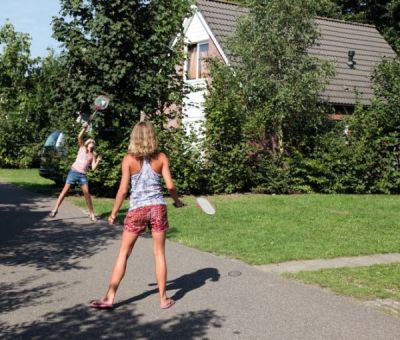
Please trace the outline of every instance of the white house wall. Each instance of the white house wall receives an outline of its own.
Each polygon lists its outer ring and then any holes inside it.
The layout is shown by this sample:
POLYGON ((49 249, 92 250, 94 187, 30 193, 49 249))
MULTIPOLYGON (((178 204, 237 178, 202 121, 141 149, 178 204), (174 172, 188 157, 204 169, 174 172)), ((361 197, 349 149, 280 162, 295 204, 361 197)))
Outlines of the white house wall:
MULTIPOLYGON (((187 96, 184 100, 184 105, 183 112, 185 117, 183 120, 184 125, 198 127, 204 119, 204 105, 206 92, 206 80, 200 79, 196 80, 187 80, 184 82, 194 88, 187 96)), ((194 44, 202 42, 208 42, 210 38, 203 24, 196 13, 188 26, 185 35, 185 41, 189 44, 194 44)))
POLYGON ((204 108, 205 96, 207 93, 205 80, 200 80, 198 81, 187 81, 194 89, 188 94, 184 100, 184 105, 183 109, 184 115, 183 121, 184 125, 191 125, 195 127, 199 126, 205 118, 204 113, 204 108))
POLYGON ((207 41, 209 40, 209 36, 198 15, 199 14, 195 14, 185 34, 186 41, 190 42, 191 43, 195 43, 207 41))

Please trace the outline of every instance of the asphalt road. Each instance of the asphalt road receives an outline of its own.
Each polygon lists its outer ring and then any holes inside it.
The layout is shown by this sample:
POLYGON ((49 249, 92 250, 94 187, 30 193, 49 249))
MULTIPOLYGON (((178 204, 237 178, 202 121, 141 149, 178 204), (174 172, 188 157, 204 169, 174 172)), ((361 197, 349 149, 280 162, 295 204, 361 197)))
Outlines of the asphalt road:
POLYGON ((0 184, 0 338, 5 339, 242 339, 386 339, 400 339, 400 320, 384 313, 367 307, 353 299, 334 295, 326 290, 291 281, 272 273, 267 273, 237 261, 194 250, 172 242, 167 243, 167 254, 169 274, 168 292, 176 301, 175 306, 167 310, 160 310, 154 276, 151 249, 151 238, 147 235, 139 239, 128 264, 127 273, 117 295, 116 308, 111 311, 93 310, 88 307, 89 301, 104 294, 118 248, 121 230, 111 228, 103 222, 92 224, 79 208, 64 203, 57 218, 51 220, 46 217, 56 199, 39 196, 6 184, 0 184))

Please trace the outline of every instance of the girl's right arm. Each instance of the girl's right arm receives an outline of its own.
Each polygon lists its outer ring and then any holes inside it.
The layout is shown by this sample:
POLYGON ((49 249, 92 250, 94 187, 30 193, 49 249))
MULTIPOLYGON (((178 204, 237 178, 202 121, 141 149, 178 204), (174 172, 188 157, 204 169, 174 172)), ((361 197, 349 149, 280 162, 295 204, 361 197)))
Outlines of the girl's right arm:
POLYGON ((83 136, 88 126, 87 122, 86 124, 85 122, 82 126, 81 130, 78 136, 78 142, 79 146, 83 146, 84 145, 84 141, 83 136))
POLYGON ((164 179, 165 184, 171 196, 174 201, 174 206, 177 208, 183 207, 184 205, 182 201, 179 198, 177 191, 173 182, 169 167, 169 162, 167 156, 161 152, 160 157, 161 155, 162 167, 162 175, 164 179))
POLYGON ((122 176, 118 192, 117 193, 112 211, 108 219, 108 224, 113 225, 118 212, 123 202, 124 201, 129 190, 130 170, 130 156, 126 155, 123 160, 122 163, 122 176))

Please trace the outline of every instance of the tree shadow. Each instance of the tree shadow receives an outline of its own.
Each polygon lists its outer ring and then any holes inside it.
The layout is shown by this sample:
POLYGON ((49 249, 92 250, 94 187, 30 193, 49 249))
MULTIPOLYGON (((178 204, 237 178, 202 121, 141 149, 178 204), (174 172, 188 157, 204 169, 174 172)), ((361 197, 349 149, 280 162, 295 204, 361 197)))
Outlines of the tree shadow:
POLYGON ((211 327, 220 328, 225 320, 213 310, 207 309, 179 314, 169 317, 162 318, 164 312, 167 316, 167 312, 160 311, 160 318, 154 321, 146 322, 140 322, 143 315, 124 307, 110 311, 89 309, 87 305, 79 305, 56 312, 48 313, 39 320, 31 323, 23 323, 12 325, 4 323, 0 324, 1 328, 0 335, 2 339, 79 339, 97 339, 101 338, 124 339, 157 339, 161 340, 207 338, 207 332, 211 327))
POLYGON ((43 298, 50 297, 56 290, 65 289, 73 284, 66 284, 62 282, 41 284, 32 288, 32 286, 36 280, 42 277, 44 275, 37 275, 35 276, 30 276, 21 280, 10 283, 0 283, 0 289, 1 293, 0 300, 0 310, 3 312, 11 312, 23 307, 32 306, 43 305, 43 298))
MULTIPOLYGON (((178 290, 171 298, 177 301, 185 296, 189 292, 197 289, 201 287, 206 284, 208 280, 215 282, 219 280, 220 276, 219 271, 215 268, 203 268, 192 273, 183 275, 183 276, 167 282, 167 290, 178 290)), ((133 297, 117 303, 116 302, 115 307, 118 307, 129 304, 133 302, 141 300, 151 295, 158 293, 158 288, 155 288, 142 293, 133 297)), ((151 286, 156 286, 156 282, 148 285, 151 286)))
POLYGON ((111 228, 104 223, 88 224, 85 219, 73 221, 61 220, 47 220, 48 210, 48 198, 41 197, 18 188, 0 183, 0 214, 1 218, 0 239, 0 262, 4 265, 12 266, 19 265, 26 265, 55 271, 59 270, 82 269, 79 263, 83 258, 88 258, 104 249, 110 241, 120 233, 117 229, 111 228), (35 207, 35 211, 31 211, 32 207, 35 207))

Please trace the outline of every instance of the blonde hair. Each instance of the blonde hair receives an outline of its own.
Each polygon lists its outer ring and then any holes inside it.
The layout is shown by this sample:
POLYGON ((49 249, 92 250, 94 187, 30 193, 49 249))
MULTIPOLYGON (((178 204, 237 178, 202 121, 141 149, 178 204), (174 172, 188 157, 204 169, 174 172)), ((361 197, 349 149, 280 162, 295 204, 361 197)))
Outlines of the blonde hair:
POLYGON ((128 148, 128 152, 134 156, 139 158, 148 157, 152 156, 158 152, 158 139, 156 135, 155 129, 151 123, 142 121, 136 124, 133 128, 130 138, 130 143, 128 148))
POLYGON ((87 149, 87 151, 89 151, 88 147, 90 143, 93 143, 93 147, 91 152, 96 156, 97 155, 95 151, 96 147, 96 143, 94 139, 90 138, 89 139, 85 141, 84 145, 87 149))
POLYGON ((91 143, 93 143, 95 148, 96 144, 96 143, 94 139, 90 138, 89 139, 85 141, 84 146, 86 146, 86 147, 91 143))

